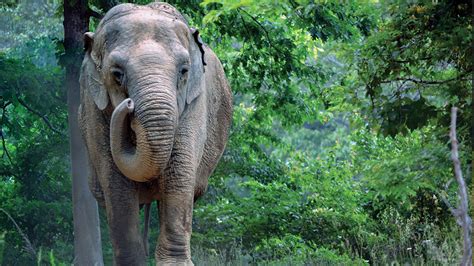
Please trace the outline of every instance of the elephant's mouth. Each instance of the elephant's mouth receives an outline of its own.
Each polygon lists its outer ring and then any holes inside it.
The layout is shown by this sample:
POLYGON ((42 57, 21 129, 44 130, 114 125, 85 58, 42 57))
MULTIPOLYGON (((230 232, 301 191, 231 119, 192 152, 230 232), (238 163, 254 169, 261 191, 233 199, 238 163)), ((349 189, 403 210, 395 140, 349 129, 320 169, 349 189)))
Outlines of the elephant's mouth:
POLYGON ((136 135, 135 131, 131 128, 132 120, 129 115, 127 118, 127 124, 131 126, 128 127, 128 139, 131 145, 136 147, 137 144, 136 135))
MULTIPOLYGON (((168 162, 171 153, 172 145, 174 138, 174 122, 162 114, 165 111, 149 108, 136 108, 135 102, 129 98, 123 101, 116 107, 112 115, 110 129, 110 146, 113 159, 119 170, 130 179, 139 182, 146 182, 157 178, 168 162)), ((150 106, 146 104, 138 103, 137 106, 150 106)))

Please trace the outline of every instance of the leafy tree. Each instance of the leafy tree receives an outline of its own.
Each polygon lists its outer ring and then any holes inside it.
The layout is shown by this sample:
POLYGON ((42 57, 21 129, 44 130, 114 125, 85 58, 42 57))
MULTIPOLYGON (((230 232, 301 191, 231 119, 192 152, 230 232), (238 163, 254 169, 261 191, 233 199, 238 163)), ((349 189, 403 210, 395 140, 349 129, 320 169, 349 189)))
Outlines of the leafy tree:
MULTIPOLYGON (((58 67, 51 67, 47 69, 38 68, 30 62, 6 58, 5 54, 0 54, 0 75, 2 82, 0 86, 0 103, 2 107, 1 120, 1 139, 2 143, 0 167, 1 189, 1 208, 11 214, 30 240, 37 251, 42 246, 59 250, 59 254, 67 254, 72 247, 68 242, 72 238, 71 229, 71 213, 63 211, 70 206, 69 192, 68 159, 65 155, 67 148, 67 139, 64 132, 66 127, 65 120, 65 105, 63 101, 62 77, 63 73, 58 67)), ((6 230, 5 240, 8 247, 4 250, 3 261, 16 261, 24 264, 36 261, 30 255, 21 251, 25 244, 23 240, 10 220, 2 213, 0 219, 3 230, 6 230)))
POLYGON ((464 135, 468 144, 473 142, 467 138, 467 129, 471 126, 472 112, 467 112, 470 108, 473 67, 472 58, 472 1, 422 1, 418 3, 401 3, 391 5, 389 10, 391 19, 380 24, 378 33, 371 36, 359 51, 356 60, 356 68, 371 102, 370 106, 375 112, 374 120, 381 124, 381 131, 387 134, 394 135, 399 132, 422 127, 428 124, 430 120, 445 126, 449 125, 449 112, 450 106, 455 105, 466 111, 462 115, 461 121, 464 135))
MULTIPOLYGON (((447 139, 448 111, 451 104, 461 107, 460 129, 461 157, 464 165, 471 160, 466 156, 472 143, 472 118, 470 93, 472 69, 472 29, 470 25, 472 4, 467 1, 367 1, 355 3, 303 0, 268 1, 210 0, 171 0, 173 4, 183 13, 221 60, 234 93, 234 121, 226 151, 210 181, 207 195, 198 201, 194 211, 193 248, 206 259, 195 263, 210 264, 212 256, 220 258, 219 262, 326 264, 388 264, 394 262, 416 264, 452 264, 456 262, 459 246, 456 234, 452 232, 453 223, 442 197, 452 200, 456 197, 454 185, 445 188, 452 175, 447 139)), ((19 17, 35 17, 14 0, 1 5, 2 18, 25 22, 9 29, 6 35, 17 39, 0 38, 0 45, 13 44, 0 55, 1 156, 0 165, 0 207, 10 213, 29 237, 40 259, 41 250, 49 252, 50 261, 72 261, 72 224, 66 131, 66 91, 62 86, 65 70, 57 67, 53 53, 65 53, 60 43, 49 39, 62 39, 58 18, 51 15, 44 19, 44 26, 19 17), (30 25, 31 30, 21 35, 30 25)), ((21 251, 25 245, 21 236, 7 217, 0 215, 0 246, 4 234, 3 264, 32 264, 35 259, 21 251)), ((73 1, 82 6, 83 31, 87 30, 84 18, 104 12, 119 1, 73 1)), ((112 252, 107 240, 106 222, 101 221, 105 262, 109 262, 112 252)), ((73 58, 79 60, 82 47, 76 39, 73 58)), ((150 235, 155 242, 158 233, 152 225, 150 235)), ((92 17, 90 28, 94 28, 99 21, 92 17)), ((126 1, 145 5, 149 0, 126 1)), ((151 224, 159 223, 153 214, 151 224)))

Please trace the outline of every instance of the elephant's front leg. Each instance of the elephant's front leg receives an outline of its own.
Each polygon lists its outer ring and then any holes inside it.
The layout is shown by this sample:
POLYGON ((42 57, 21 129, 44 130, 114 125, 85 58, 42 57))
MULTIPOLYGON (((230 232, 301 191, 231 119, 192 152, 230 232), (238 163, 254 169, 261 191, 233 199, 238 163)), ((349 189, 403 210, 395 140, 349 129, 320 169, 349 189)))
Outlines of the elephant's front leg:
POLYGON ((159 201, 160 232, 157 249, 155 254, 157 265, 193 265, 191 260, 190 243, 192 228, 193 193, 173 193, 167 194, 159 201))
POLYGON ((192 162, 196 161, 188 150, 182 149, 184 144, 188 148, 193 146, 187 143, 178 143, 175 147, 168 165, 160 182, 160 188, 161 196, 159 202, 160 233, 155 253, 156 265, 193 265, 191 260, 190 241, 192 230, 192 219, 196 165, 192 162))
POLYGON ((128 180, 120 174, 115 173, 107 187, 108 192, 105 192, 107 217, 110 235, 114 251, 114 265, 145 265, 146 258, 143 243, 139 229, 139 201, 137 188, 132 181, 128 180))

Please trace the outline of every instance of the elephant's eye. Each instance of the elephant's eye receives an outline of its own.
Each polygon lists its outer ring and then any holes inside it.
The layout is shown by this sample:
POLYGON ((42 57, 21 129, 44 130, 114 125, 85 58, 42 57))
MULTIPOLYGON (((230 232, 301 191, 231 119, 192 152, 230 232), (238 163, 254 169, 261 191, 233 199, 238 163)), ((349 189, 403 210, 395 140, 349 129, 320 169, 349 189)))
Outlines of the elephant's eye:
POLYGON ((181 75, 185 75, 189 70, 188 67, 183 67, 181 70, 181 75))
POLYGON ((184 67, 183 65, 179 71, 178 80, 178 89, 185 87, 185 85, 187 82, 189 70, 189 68, 186 64, 184 67))
POLYGON ((120 87, 122 85, 123 81, 124 74, 123 71, 117 68, 113 68, 111 71, 112 74, 114 79, 120 87))

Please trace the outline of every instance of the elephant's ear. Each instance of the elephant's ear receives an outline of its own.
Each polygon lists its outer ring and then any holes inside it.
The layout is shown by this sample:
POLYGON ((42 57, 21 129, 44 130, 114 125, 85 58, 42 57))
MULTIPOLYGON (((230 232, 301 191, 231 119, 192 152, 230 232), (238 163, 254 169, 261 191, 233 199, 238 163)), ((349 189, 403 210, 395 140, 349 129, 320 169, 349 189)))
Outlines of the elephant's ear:
POLYGON ((191 43, 191 62, 191 69, 187 87, 186 96, 186 103, 189 104, 196 98, 200 95, 203 89, 204 85, 204 76, 205 68, 206 64, 204 54, 204 44, 201 39, 199 35, 199 31, 197 29, 191 28, 191 32, 193 39, 191 43))
POLYGON ((100 77, 97 62, 96 64, 97 59, 94 60, 92 49, 94 40, 94 34, 91 32, 86 32, 84 36, 84 42, 85 54, 82 68, 81 73, 81 81, 90 93, 98 109, 103 110, 108 106, 109 102, 109 97, 105 87, 101 81, 100 77))

